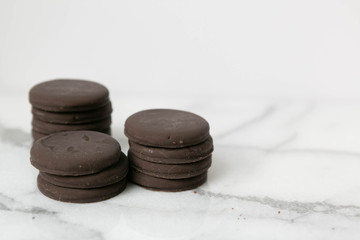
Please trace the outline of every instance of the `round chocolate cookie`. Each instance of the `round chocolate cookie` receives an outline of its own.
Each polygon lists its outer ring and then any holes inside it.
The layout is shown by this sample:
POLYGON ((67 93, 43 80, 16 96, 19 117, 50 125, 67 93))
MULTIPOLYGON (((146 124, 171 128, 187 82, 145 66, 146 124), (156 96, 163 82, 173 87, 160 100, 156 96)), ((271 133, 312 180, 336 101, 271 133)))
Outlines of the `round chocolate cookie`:
POLYGON ((36 85, 30 90, 29 97, 30 103, 35 107, 46 111, 61 112, 72 112, 92 110, 103 106, 109 102, 109 93, 106 87, 100 84, 91 81, 64 79, 59 79, 57 80, 53 80, 40 83, 36 85))
POLYGON ((32 165, 41 171, 44 172, 56 175, 67 176, 75 176, 91 174, 99 172, 108 167, 118 162, 121 154, 121 148, 119 144, 115 139, 108 135, 103 133, 92 131, 70 131, 55 133, 41 138, 34 142, 30 152, 32 165))
POLYGON ((179 148, 199 144, 209 138, 209 124, 205 119, 195 114, 189 112, 169 109, 153 109, 151 110, 146 110, 135 113, 128 118, 125 123, 125 135, 132 141, 143 145, 167 148, 179 148))
MULTIPOLYGON (((32 130, 32 136, 34 141, 36 141, 38 139, 49 135, 50 134, 46 134, 38 132, 34 130, 32 130)), ((97 131, 100 132, 104 133, 110 135, 111 135, 111 129, 104 129, 106 130, 97 131)))
POLYGON ((111 119, 109 116, 107 119, 101 120, 100 121, 83 124, 76 124, 72 125, 66 124, 54 124, 38 120, 39 119, 33 118, 32 122, 33 130, 37 132, 45 134, 49 134, 57 132, 67 131, 84 130, 102 131, 106 129, 109 129, 111 124, 111 119))
POLYGON ((211 156, 208 157, 200 161, 184 164, 177 164, 173 165, 167 164, 163 164, 146 161, 134 155, 129 150, 128 157, 132 168, 134 168, 138 171, 151 176, 159 178, 172 179, 180 179, 193 177, 201 174, 206 172, 211 165, 211 156))
POLYGON ((112 110, 111 102, 108 102, 105 106, 98 108, 94 110, 82 112, 52 112, 46 111, 32 107, 32 111, 33 117, 44 122, 59 124, 80 124, 94 122, 102 120, 110 117, 112 110))
POLYGON ((57 186, 50 183, 45 180, 38 174, 37 180, 38 190, 46 196, 52 199, 65 202, 80 203, 88 203, 100 201, 108 199, 117 195, 125 189, 127 181, 126 178, 114 184, 99 188, 86 189, 82 189, 68 188, 57 186))
POLYGON ((207 176, 207 172, 197 176, 189 178, 181 179, 166 179, 154 177, 140 172, 135 169, 130 167, 129 172, 130 180, 139 185, 148 189, 159 191, 165 191, 172 192, 183 191, 193 189, 201 185, 206 182, 207 176))
POLYGON ((129 144, 132 154, 142 159, 152 162, 156 163, 173 164, 179 164, 195 162, 200 161, 210 156, 213 151, 213 141, 210 136, 207 140, 199 144, 183 148, 165 148, 153 147, 141 145, 131 141, 129 141, 129 144))
POLYGON ((123 152, 121 155, 119 162, 97 173, 92 174, 88 175, 76 176, 61 176, 50 174, 43 172, 38 173, 43 179, 52 184, 63 187, 76 188, 84 189, 87 188, 95 188, 102 187, 113 184, 120 181, 126 177, 128 170, 128 162, 127 158, 123 152))

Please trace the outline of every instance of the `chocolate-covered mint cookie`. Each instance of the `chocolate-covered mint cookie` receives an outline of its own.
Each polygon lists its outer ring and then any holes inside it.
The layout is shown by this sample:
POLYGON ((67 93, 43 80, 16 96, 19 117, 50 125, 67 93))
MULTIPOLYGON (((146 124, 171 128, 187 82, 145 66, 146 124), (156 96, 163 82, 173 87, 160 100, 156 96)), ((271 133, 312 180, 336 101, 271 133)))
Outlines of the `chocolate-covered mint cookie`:
POLYGON ((211 156, 208 157, 200 161, 184 164, 165 164, 150 162, 137 157, 137 156, 133 155, 131 151, 128 152, 128 157, 132 168, 134 168, 138 171, 151 176, 160 178, 171 179, 180 179, 193 177, 201 174, 206 172, 211 165, 211 156))
POLYGON ((70 131, 55 133, 41 138, 35 141, 31 149, 31 161, 32 165, 41 171, 52 174, 64 176, 76 176, 96 173, 118 162, 120 157, 121 151, 120 145, 115 139, 108 135, 103 133, 92 131, 70 131))
POLYGON ((173 192, 182 191, 193 189, 201 185, 206 182, 207 176, 206 172, 200 175, 194 177, 182 179, 167 179, 154 177, 140 172, 133 168, 129 169, 130 178, 132 181, 141 186, 152 190, 173 192))
POLYGON ((57 132, 66 131, 85 130, 100 131, 104 131, 105 129, 109 129, 111 124, 111 118, 109 117, 106 119, 95 122, 88 123, 82 124, 76 124, 72 125, 66 124, 54 124, 46 122, 41 121, 35 118, 33 118, 32 122, 33 130, 44 134, 49 134, 57 132))
MULTIPOLYGON (((31 133, 32 135, 33 140, 35 141, 40 138, 43 137, 50 135, 48 134, 38 132, 33 129, 31 133)), ((101 132, 106 134, 111 135, 111 129, 109 128, 110 129, 105 129, 97 132, 101 132)))
POLYGON ((181 148, 167 148, 153 147, 141 145, 131 141, 129 143, 132 154, 142 159, 152 162, 156 163, 173 164, 179 164, 195 162, 200 161, 210 156, 213 151, 213 141, 211 137, 199 144, 187 147, 181 148))
POLYGON ((130 116, 125 123, 125 135, 132 141, 142 145, 167 148, 179 148, 198 144, 205 141, 209 138, 209 124, 205 119, 195 114, 189 112, 170 109, 152 109, 138 112, 130 116))
POLYGON ((78 176, 61 176, 50 174, 43 172, 38 173, 43 179, 52 184, 63 187, 76 188, 86 189, 87 188, 95 188, 102 187, 113 184, 120 181, 126 177, 128 170, 128 162, 127 158, 124 153, 121 153, 120 160, 115 164, 99 172, 93 174, 78 176))
POLYGON ((112 111, 112 107, 109 101, 105 106, 98 108, 94 110, 77 112, 52 112, 46 111, 32 107, 32 111, 33 117, 44 122, 59 124, 81 124, 86 123, 97 122, 104 119, 109 118, 112 111))
POLYGON ((40 83, 34 86, 29 93, 29 99, 32 106, 46 111, 61 112, 74 112, 91 110, 102 107, 109 102, 109 93, 106 87, 98 83, 90 81, 65 79, 58 79, 40 83))
POLYGON ((125 189, 126 185, 126 178, 114 184, 99 188, 83 189, 68 188, 57 186, 48 182, 39 175, 38 174, 37 181, 38 190, 46 196, 55 200, 66 202, 79 203, 88 203, 100 201, 108 199, 117 195, 125 189))

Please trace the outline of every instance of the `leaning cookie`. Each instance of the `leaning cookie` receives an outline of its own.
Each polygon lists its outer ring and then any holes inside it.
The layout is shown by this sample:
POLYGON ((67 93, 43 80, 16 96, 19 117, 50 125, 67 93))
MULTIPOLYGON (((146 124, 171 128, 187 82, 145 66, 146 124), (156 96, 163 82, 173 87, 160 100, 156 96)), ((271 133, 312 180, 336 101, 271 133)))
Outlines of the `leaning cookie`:
POLYGON ((31 149, 30 154, 31 164, 40 171, 51 174, 63 176, 77 176, 91 174, 99 172, 117 163, 119 160, 121 153, 121 148, 119 144, 115 139, 108 135, 103 133, 92 131, 70 131, 68 132, 63 132, 55 133, 39 139, 35 141, 31 149))
MULTIPOLYGON (((42 133, 38 132, 33 129, 31 133, 32 137, 34 141, 38 140, 40 138, 48 136, 50 134, 42 133)), ((106 134, 111 135, 111 129, 109 128, 110 129, 105 129, 97 132, 101 132, 106 134)))

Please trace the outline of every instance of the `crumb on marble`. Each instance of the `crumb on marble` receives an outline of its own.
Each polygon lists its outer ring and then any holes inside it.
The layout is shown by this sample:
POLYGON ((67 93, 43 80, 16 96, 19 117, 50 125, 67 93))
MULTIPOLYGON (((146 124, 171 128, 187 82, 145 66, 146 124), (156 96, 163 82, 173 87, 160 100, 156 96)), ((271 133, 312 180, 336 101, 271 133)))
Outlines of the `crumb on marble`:
POLYGON ((278 214, 280 214, 280 211, 278 211, 278 214))
POLYGON ((234 210, 234 208, 231 209, 234 210))
POLYGON ((194 194, 197 194, 197 191, 193 191, 194 194))
POLYGON ((32 219, 35 219, 34 215, 33 217, 32 215, 32 219))

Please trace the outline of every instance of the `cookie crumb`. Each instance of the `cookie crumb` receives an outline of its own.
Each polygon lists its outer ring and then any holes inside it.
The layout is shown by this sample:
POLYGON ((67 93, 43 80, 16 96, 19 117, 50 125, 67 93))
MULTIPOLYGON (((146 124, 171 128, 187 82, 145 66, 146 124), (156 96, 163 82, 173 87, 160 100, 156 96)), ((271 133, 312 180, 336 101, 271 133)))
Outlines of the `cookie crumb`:
POLYGON ((231 209, 234 210, 234 208, 231 209))
POLYGON ((197 194, 197 191, 193 191, 194 194, 197 194))
POLYGON ((34 215, 32 218, 33 219, 35 219, 34 215))
POLYGON ((280 214, 280 211, 278 211, 278 214, 280 214))

